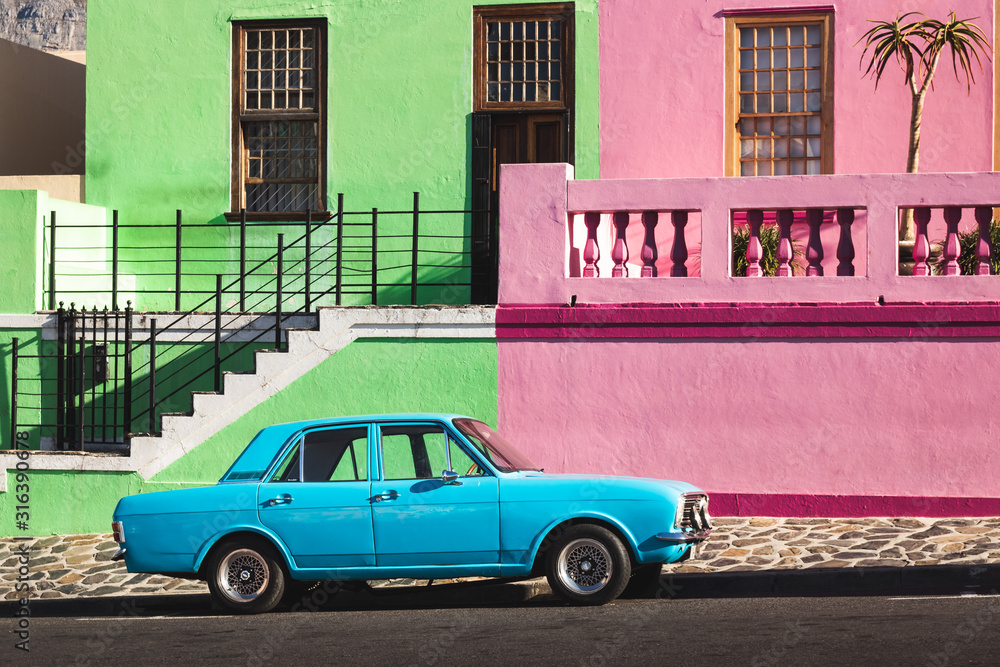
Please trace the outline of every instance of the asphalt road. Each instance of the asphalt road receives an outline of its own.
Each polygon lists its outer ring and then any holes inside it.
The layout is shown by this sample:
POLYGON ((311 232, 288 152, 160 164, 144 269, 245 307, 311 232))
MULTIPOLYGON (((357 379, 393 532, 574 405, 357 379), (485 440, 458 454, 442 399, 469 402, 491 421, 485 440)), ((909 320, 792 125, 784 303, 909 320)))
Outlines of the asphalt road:
POLYGON ((517 604, 418 609, 382 601, 381 608, 280 612, 248 617, 220 616, 201 605, 169 615, 38 617, 31 619, 30 654, 14 649, 13 619, 0 619, 4 631, 0 665, 374 665, 398 667, 410 665, 647 665, 651 664, 745 666, 798 665, 931 665, 1000 665, 1000 596, 993 595, 893 597, 776 597, 621 601, 599 608, 571 607, 547 598, 517 604))

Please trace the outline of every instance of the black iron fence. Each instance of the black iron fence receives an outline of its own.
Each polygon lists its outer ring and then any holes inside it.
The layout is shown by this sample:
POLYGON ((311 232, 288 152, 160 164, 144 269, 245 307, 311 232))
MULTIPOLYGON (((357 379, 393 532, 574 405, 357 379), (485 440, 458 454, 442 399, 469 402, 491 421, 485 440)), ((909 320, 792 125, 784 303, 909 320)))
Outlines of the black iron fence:
POLYGON ((320 305, 373 305, 435 303, 468 303, 477 284, 473 282, 471 225, 474 217, 488 216, 489 211, 420 209, 420 194, 414 192, 411 209, 349 211, 344 208, 344 195, 338 195, 337 209, 328 220, 309 219, 297 222, 247 222, 245 214, 239 222, 215 224, 186 224, 181 209, 170 223, 122 223, 116 210, 109 225, 79 225, 61 222, 52 211, 48 229, 49 254, 45 285, 48 309, 55 310, 59 301, 96 303, 114 310, 127 299, 139 310, 184 312, 214 292, 214 277, 221 274, 227 286, 223 306, 229 312, 255 312, 250 296, 266 291, 267 276, 252 277, 248 267, 283 257, 284 309, 308 312, 320 305))

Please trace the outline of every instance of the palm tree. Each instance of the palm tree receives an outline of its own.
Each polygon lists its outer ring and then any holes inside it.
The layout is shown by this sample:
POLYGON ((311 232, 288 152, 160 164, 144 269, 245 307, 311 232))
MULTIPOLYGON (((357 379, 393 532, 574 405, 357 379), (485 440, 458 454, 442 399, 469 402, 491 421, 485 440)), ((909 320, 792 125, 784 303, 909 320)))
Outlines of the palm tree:
MULTIPOLYGON (((861 58, 862 67, 868 51, 872 52, 865 74, 874 76, 876 89, 888 64, 894 60, 905 73, 904 83, 909 85, 912 97, 907 173, 918 173, 922 113, 926 94, 933 86, 932 82, 942 54, 946 48, 950 49, 955 77, 961 81, 960 70, 964 74, 969 92, 974 81, 973 59, 982 73, 981 55, 990 60, 991 47, 983 30, 973 22, 979 17, 959 20, 953 11, 945 23, 915 12, 910 12, 896 17, 895 21, 868 21, 875 24, 855 45, 866 42, 861 58), (924 18, 906 23, 910 16, 918 16, 924 18)), ((911 209, 907 210, 900 227, 899 237, 901 241, 912 241, 915 236, 911 209)))

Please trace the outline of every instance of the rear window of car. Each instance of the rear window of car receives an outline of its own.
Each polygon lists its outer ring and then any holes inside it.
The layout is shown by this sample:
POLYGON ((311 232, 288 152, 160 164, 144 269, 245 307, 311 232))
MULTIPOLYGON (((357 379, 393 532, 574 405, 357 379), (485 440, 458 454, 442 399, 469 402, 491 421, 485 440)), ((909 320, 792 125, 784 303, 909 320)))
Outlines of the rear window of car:
POLYGON ((257 481, 261 480, 277 454, 278 448, 266 445, 262 440, 262 436, 267 429, 264 429, 256 435, 222 478, 222 482, 247 481, 257 481))

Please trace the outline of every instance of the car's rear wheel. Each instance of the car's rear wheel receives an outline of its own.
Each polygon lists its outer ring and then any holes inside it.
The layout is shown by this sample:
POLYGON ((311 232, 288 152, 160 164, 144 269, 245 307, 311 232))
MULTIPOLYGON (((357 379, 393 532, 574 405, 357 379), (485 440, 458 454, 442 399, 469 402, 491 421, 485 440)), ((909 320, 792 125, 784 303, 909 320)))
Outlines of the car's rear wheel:
POLYGON ((273 609, 281 599, 285 588, 285 576, 277 553, 271 545, 261 540, 227 541, 214 551, 209 561, 207 577, 209 588, 214 600, 226 609, 238 613, 261 613, 273 609))
POLYGON ((572 603, 586 605, 598 605, 605 604, 617 598, 629 582, 631 569, 629 556, 622 542, 608 529, 592 524, 578 524, 569 527, 556 539, 547 555, 546 572, 549 584, 555 594, 572 603))

